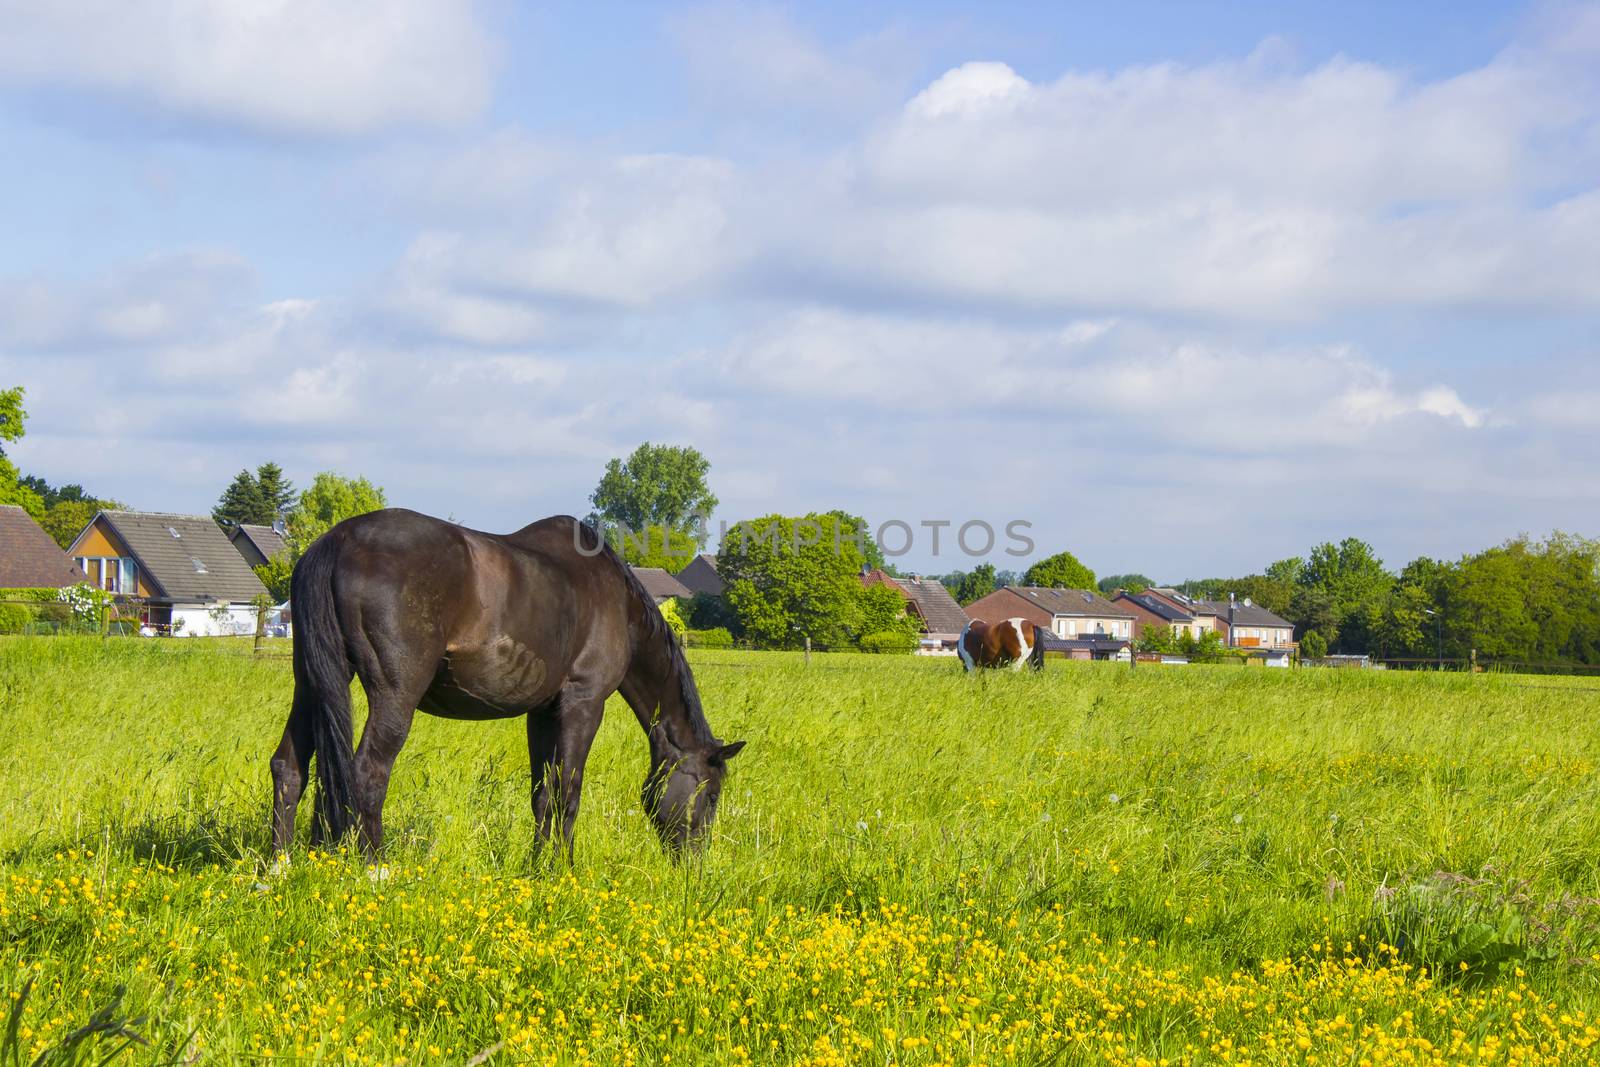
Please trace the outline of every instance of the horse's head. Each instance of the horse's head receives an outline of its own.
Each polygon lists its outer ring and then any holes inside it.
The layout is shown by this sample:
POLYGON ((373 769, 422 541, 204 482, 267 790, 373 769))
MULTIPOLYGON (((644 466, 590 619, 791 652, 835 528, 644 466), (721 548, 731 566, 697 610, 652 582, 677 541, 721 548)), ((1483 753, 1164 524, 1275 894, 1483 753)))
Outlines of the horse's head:
POLYGON ((674 852, 689 848, 697 848, 702 844, 714 818, 728 761, 744 747, 744 740, 726 744, 714 742, 658 764, 647 779, 642 794, 642 804, 652 820, 665 848, 674 852))

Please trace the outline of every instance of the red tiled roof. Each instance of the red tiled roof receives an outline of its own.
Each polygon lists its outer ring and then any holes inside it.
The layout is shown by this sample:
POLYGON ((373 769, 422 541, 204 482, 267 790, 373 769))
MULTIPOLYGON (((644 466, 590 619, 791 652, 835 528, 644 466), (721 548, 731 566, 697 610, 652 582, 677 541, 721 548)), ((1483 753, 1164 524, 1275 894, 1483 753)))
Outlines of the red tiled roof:
POLYGON ((58 588, 84 582, 86 577, 55 542, 22 507, 11 505, 0 505, 0 588, 58 588))

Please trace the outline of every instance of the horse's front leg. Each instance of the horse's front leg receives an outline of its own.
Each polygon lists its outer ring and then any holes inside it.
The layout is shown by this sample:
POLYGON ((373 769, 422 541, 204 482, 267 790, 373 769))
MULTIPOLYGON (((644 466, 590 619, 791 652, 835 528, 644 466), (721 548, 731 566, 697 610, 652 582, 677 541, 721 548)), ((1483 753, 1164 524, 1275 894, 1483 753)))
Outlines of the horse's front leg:
POLYGON ((352 788, 352 798, 359 824, 361 842, 368 860, 376 861, 383 844, 382 811, 394 762, 406 739, 414 716, 417 699, 386 694, 376 699, 369 692, 369 715, 355 754, 352 788))
POLYGON ((554 733, 554 756, 546 762, 543 775, 539 775, 537 754, 534 750, 534 718, 530 717, 530 752, 535 762, 534 805, 540 842, 548 841, 553 831, 555 819, 559 816, 561 841, 568 863, 573 860, 573 832, 580 804, 584 767, 603 714, 605 697, 575 690, 564 690, 558 703, 555 721, 544 728, 554 733))

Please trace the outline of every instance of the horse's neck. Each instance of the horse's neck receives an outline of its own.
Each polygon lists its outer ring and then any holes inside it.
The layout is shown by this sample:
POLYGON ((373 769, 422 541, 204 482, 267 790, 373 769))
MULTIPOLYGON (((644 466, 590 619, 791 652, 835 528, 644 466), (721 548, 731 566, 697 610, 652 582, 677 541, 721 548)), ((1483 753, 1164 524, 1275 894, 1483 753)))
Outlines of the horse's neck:
POLYGON ((647 647, 636 656, 629 674, 629 685, 649 709, 647 723, 644 712, 635 707, 650 737, 653 751, 660 749, 659 755, 676 757, 693 745, 696 737, 696 730, 683 696, 683 685, 676 658, 660 646, 647 647))

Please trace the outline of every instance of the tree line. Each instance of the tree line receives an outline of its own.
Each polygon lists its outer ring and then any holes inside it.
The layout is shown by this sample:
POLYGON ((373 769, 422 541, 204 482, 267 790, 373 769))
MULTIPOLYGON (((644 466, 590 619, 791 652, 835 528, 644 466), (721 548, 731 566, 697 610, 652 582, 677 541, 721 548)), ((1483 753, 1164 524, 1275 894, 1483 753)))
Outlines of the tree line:
MULTIPOLYGON (((1197 599, 1247 598, 1291 622, 1304 649, 1392 658, 1469 657, 1544 663, 1600 664, 1600 541, 1557 531, 1540 540, 1523 535, 1451 562, 1422 556, 1391 572, 1368 543, 1353 537, 1316 546, 1305 556, 1278 560, 1257 574, 1176 582, 1175 589, 1197 599)), ((864 567, 898 574, 874 541, 865 517, 836 509, 793 516, 766 514, 735 524, 718 549, 715 566, 726 587, 721 598, 700 597, 670 613, 681 627, 717 631, 757 647, 798 648, 808 637, 820 647, 911 647, 917 627, 898 592, 859 580, 864 567)), ((708 545, 703 520, 719 503, 709 484, 710 463, 696 448, 645 443, 624 459, 610 460, 590 498, 588 521, 602 529, 629 563, 678 572, 708 545)), ((346 518, 386 506, 385 491, 364 478, 323 471, 298 493, 277 464, 268 461, 236 475, 220 496, 212 516, 222 525, 284 523, 286 551, 257 570, 274 597, 285 598, 294 562, 319 535, 346 518)), ((21 505, 65 548, 99 509, 123 506, 74 484, 57 486, 21 473, 5 453, 5 444, 22 438, 26 417, 22 388, 0 389, 0 503, 21 505)), ((1020 574, 985 564, 935 577, 965 606, 1009 584, 1137 593, 1155 583, 1141 573, 1097 576, 1070 551, 1039 559, 1020 574)))

